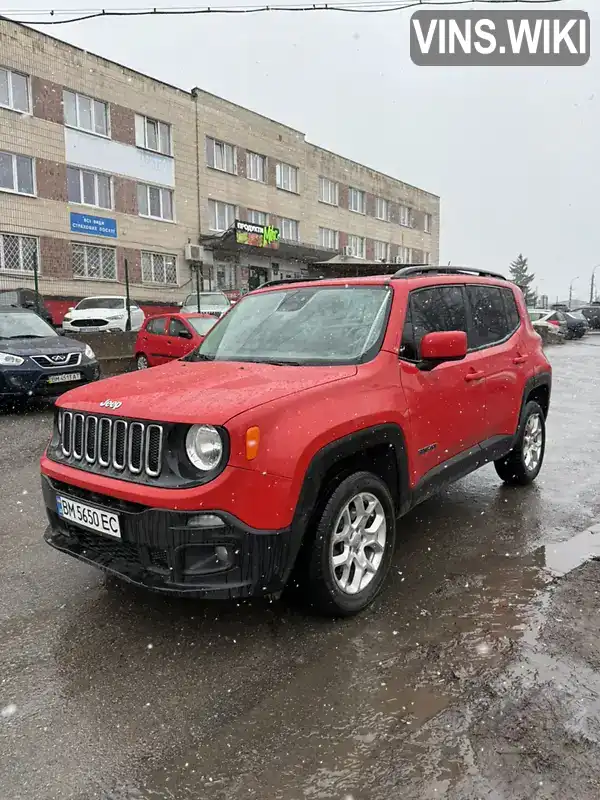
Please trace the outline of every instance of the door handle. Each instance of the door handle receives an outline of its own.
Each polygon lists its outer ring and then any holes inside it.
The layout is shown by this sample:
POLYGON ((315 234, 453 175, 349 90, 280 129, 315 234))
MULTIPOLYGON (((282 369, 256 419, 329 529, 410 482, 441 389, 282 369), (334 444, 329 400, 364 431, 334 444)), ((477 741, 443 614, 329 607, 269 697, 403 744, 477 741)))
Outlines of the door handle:
POLYGON ((477 371, 469 373, 465 376, 465 381, 470 382, 480 380, 485 377, 485 373, 482 371, 477 371))
POLYGON ((513 359, 513 363, 516 365, 524 364, 528 359, 528 357, 526 356, 518 356, 513 359))

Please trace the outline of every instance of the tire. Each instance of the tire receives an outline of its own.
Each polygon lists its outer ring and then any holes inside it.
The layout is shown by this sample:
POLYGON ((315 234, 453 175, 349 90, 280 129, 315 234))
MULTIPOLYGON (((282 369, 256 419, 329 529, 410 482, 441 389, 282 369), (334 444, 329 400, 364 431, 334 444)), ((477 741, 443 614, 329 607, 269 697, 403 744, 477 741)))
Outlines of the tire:
POLYGON ((382 588, 394 554, 396 519, 393 501, 388 486, 379 478, 370 472, 357 472, 343 480, 332 492, 318 521, 315 539, 309 556, 306 574, 303 581, 303 594, 311 610, 326 616, 341 617, 354 615, 369 606, 382 588), (351 526, 360 517, 361 503, 366 517, 366 530, 352 532, 351 526), (342 558, 345 553, 347 561, 336 567, 333 563, 333 557, 342 558), (365 546, 365 537, 371 538, 372 546, 365 546), (345 538, 336 535, 336 530, 345 534, 345 538), (345 576, 347 589, 341 587, 345 576), (375 507, 370 515, 369 508, 372 503, 375 507))
POLYGON ((137 370, 143 370, 149 368, 149 364, 148 359, 146 355, 141 353, 136 356, 136 366, 137 370))
POLYGON ((531 484, 537 477, 542 467, 545 452, 546 438, 545 420, 543 411, 537 402, 529 401, 523 411, 517 440, 514 447, 507 456, 495 462, 495 468, 498 475, 507 485, 523 486, 531 484), (533 440, 538 444, 531 450, 533 440))

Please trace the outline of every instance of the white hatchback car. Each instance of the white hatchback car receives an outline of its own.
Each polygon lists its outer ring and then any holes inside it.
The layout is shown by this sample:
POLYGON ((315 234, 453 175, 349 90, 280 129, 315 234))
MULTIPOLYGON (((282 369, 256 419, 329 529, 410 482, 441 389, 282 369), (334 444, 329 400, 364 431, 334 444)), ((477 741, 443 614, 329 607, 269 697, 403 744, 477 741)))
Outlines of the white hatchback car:
MULTIPOLYGON (((63 330, 73 332, 124 331, 128 330, 128 317, 125 297, 119 296, 97 296, 83 299, 74 308, 70 308, 63 320, 62 325, 63 330)), ((139 331, 143 325, 145 314, 138 304, 130 299, 131 325, 131 331, 139 331)))

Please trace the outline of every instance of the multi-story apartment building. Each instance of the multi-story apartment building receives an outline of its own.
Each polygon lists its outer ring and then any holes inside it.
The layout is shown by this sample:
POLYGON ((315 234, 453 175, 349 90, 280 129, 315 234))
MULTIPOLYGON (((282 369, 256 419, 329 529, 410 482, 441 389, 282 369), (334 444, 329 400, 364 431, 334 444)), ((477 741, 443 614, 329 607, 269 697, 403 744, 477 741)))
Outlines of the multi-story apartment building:
POLYGON ((439 257, 439 198, 308 143, 302 133, 201 90, 183 91, 23 26, 0 19, 0 288, 30 286, 35 278, 43 295, 69 301, 91 294, 122 294, 127 271, 132 296, 144 304, 174 304, 190 290, 192 277, 199 273, 206 287, 242 291, 272 277, 302 274, 311 264, 322 263, 339 253, 360 261, 437 262, 439 257))

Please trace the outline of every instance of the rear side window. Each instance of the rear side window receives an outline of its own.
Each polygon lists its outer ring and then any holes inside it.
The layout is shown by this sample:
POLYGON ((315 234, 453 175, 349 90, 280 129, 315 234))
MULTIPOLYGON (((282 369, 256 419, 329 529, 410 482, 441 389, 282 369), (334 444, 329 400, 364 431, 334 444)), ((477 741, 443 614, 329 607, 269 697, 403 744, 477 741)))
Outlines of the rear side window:
POLYGON ((166 330, 166 326, 167 320, 165 317, 160 317, 149 320, 146 327, 146 332, 153 334, 165 334, 166 330))
POLYGON ((517 329, 520 324, 520 317, 514 294, 511 289, 501 289, 504 299, 509 324, 509 328, 511 332, 517 329))
POLYGON ((475 349, 496 344, 507 338, 512 331, 506 311, 501 289, 496 287, 480 285, 467 285, 467 292, 471 313, 471 323, 468 340, 469 349, 475 349))
POLYGON ((467 331, 466 311, 463 288, 459 286, 439 286, 418 290, 410 294, 400 353, 403 359, 418 361, 420 357, 420 344, 423 336, 430 332, 447 331, 467 331))

